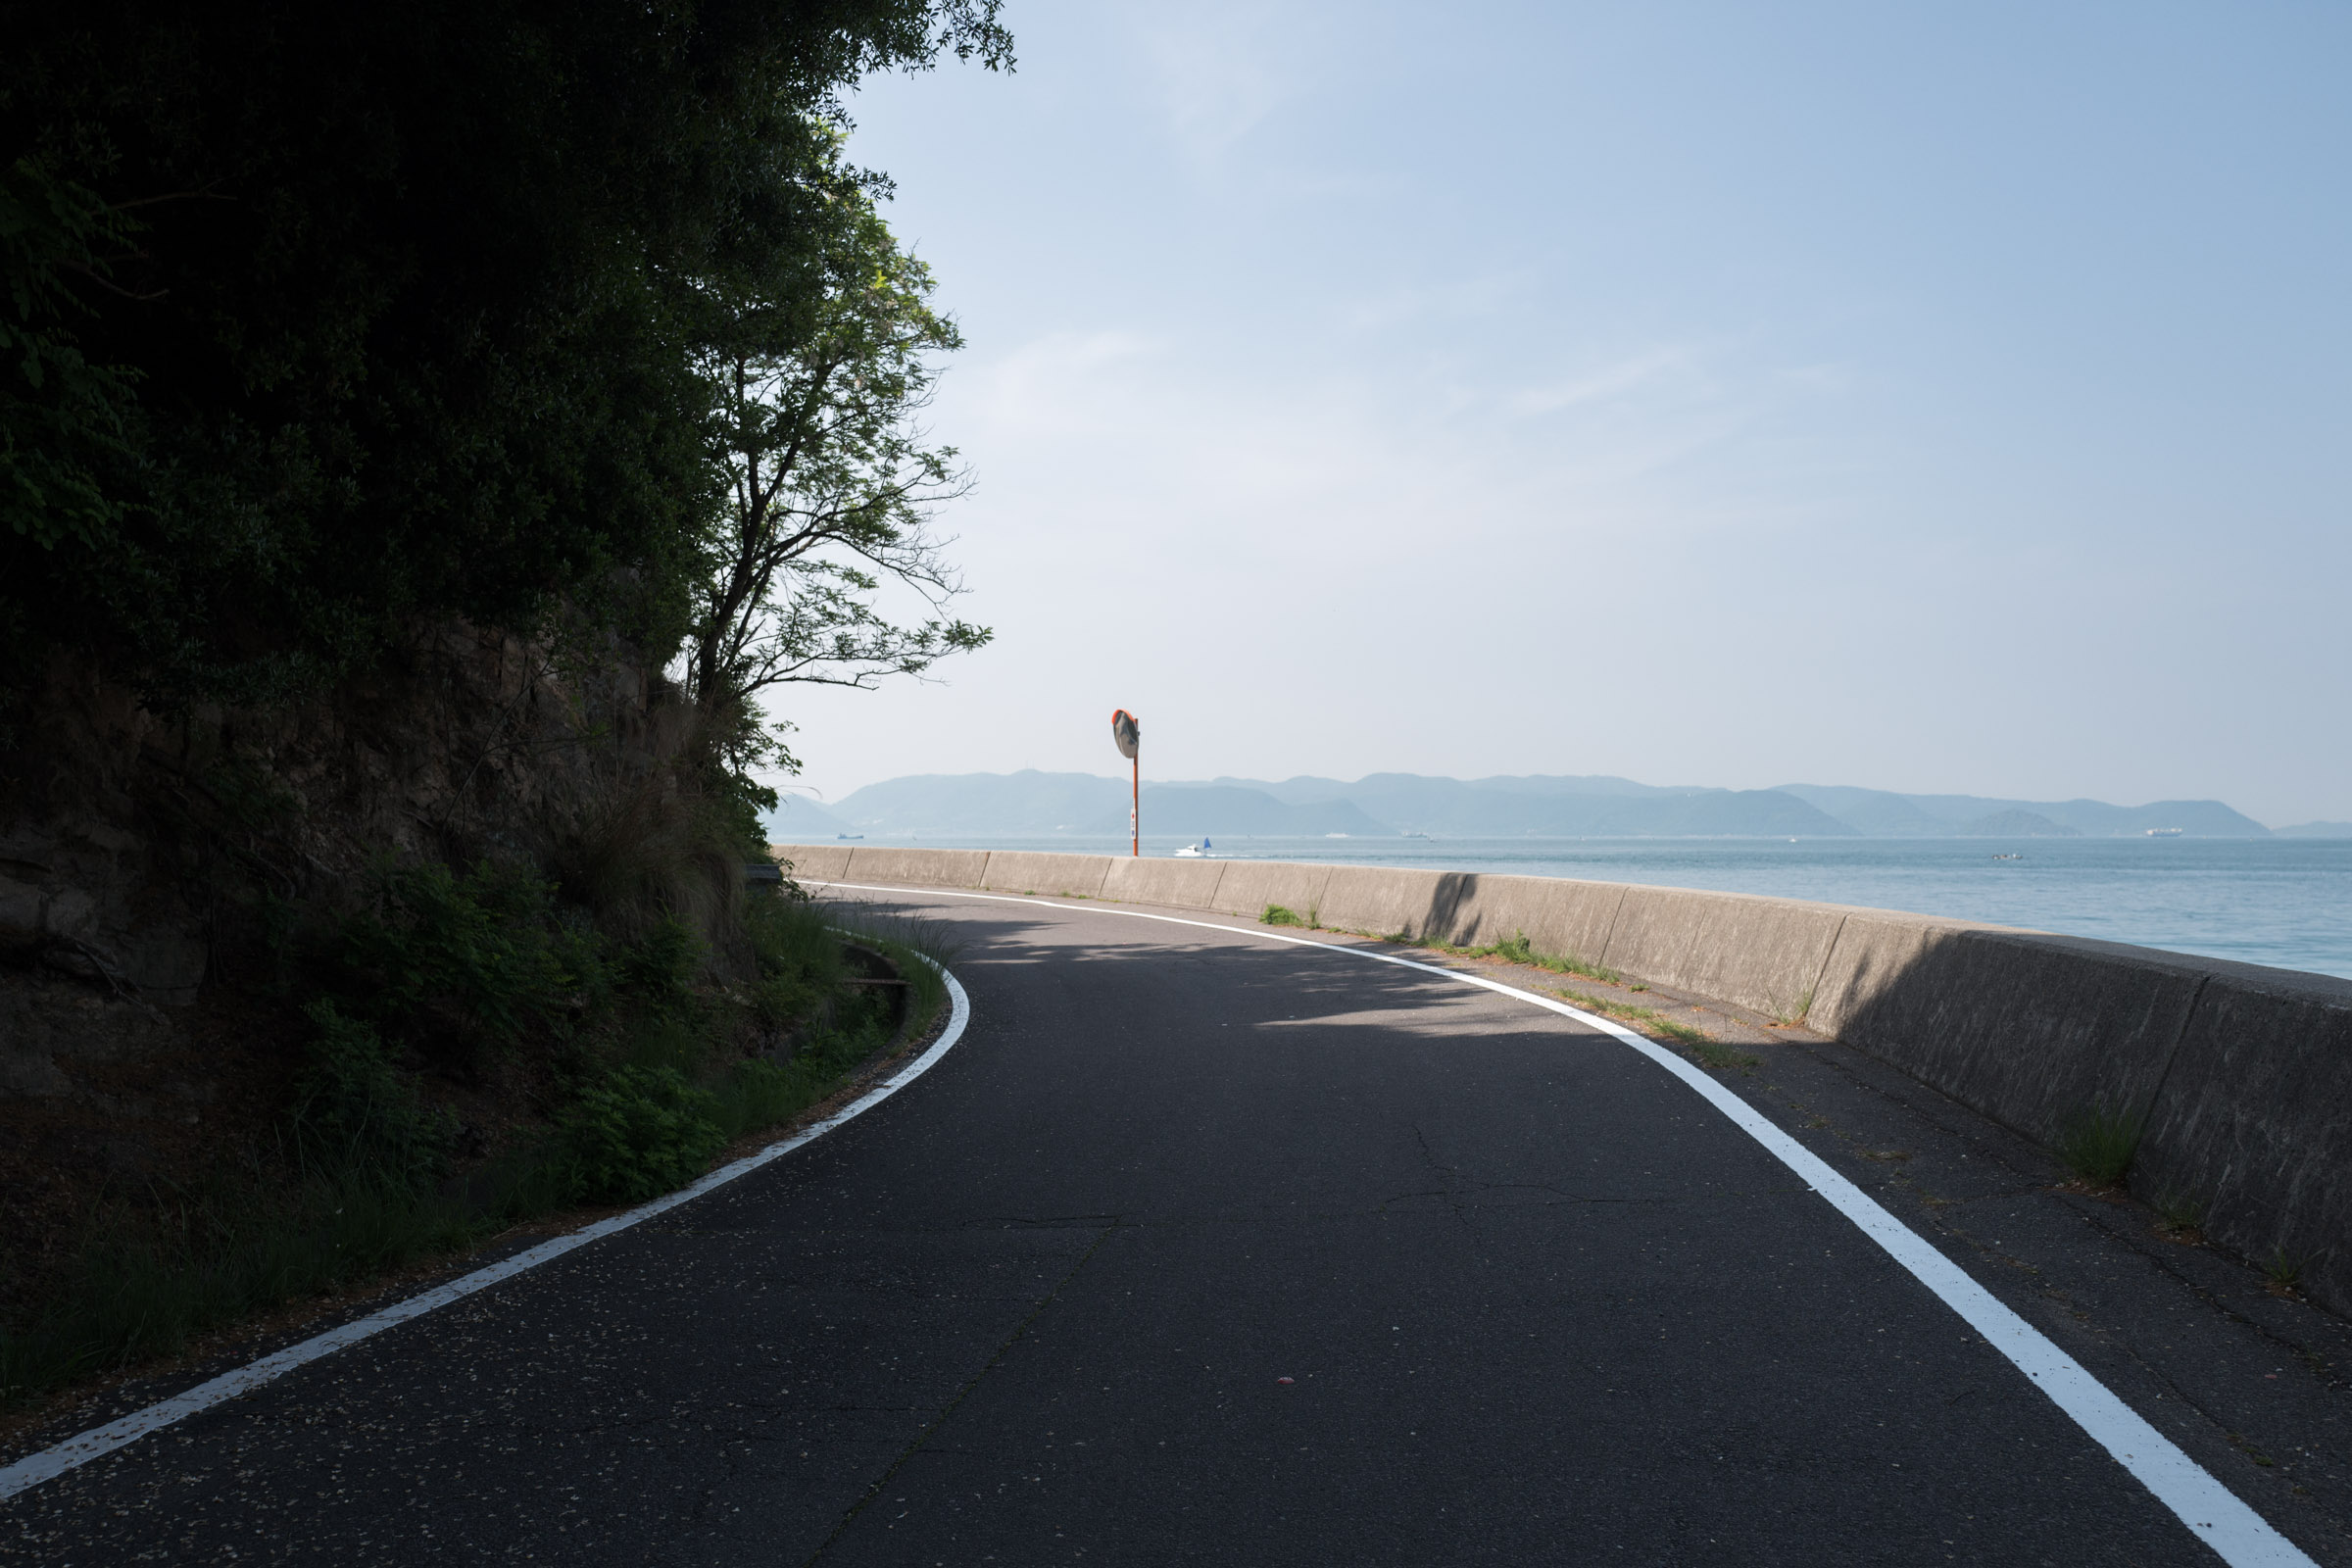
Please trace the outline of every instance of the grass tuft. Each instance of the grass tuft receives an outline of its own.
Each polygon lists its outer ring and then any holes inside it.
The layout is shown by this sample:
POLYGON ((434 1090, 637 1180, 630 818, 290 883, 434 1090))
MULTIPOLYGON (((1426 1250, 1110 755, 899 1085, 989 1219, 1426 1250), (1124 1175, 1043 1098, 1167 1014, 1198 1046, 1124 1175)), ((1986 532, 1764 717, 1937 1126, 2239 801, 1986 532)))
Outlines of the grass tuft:
POLYGON ((2167 1236, 2176 1241, 2191 1244, 2201 1241, 2207 1205, 2190 1196, 2169 1192, 2158 1196, 2153 1205, 2158 1215, 2161 1228, 2167 1236))
POLYGON ((1416 937, 1405 931, 1383 938, 1389 942, 1470 958, 1499 957, 1506 961, 1611 984, 1622 981, 1622 973, 1575 955, 1553 955, 1537 950, 1523 931, 1504 941, 1485 946, 1458 946, 1428 935, 1416 937))
POLYGON ((2119 1184, 2131 1167, 2143 1130, 2139 1118, 2094 1106, 2074 1116, 2062 1130, 2057 1151, 2068 1167, 2082 1180, 2098 1188, 2119 1184))
POLYGON ((1634 1024, 1648 1033, 1685 1047, 1705 1065, 1718 1070, 1751 1071, 1762 1063, 1759 1057, 1714 1040, 1700 1028, 1669 1018, 1653 1009, 1578 991, 1560 989, 1555 994, 1583 1008, 1634 1024))
MULTIPOLYGON (((1714 1040, 1697 1030, 1690 1030, 1689 1038, 1676 1035, 1699 1060, 1704 1065, 1719 1071, 1737 1071, 1751 1074, 1761 1063, 1761 1057, 1714 1040)), ((1672 1032, 1676 1026, 1668 1025, 1668 1032, 1672 1032)))
POLYGON ((2270 1258, 2263 1263, 2264 1271, 2275 1293, 2287 1294, 2297 1291, 2309 1259, 2288 1254, 2282 1248, 2275 1249, 2270 1258))
POLYGON ((1278 904, 1267 904, 1261 913, 1260 918, 1261 923, 1273 926, 1308 927, 1310 923, 1309 918, 1278 904))

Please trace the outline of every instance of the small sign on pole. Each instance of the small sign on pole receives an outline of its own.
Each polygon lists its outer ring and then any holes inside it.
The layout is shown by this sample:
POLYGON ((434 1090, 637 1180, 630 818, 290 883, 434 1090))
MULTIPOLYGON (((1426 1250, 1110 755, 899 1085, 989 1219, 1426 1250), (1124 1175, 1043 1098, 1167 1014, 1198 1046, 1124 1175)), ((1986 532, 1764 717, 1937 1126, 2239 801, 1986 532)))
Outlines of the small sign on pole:
POLYGON ((1140 727, 1135 717, 1124 710, 1114 710, 1111 721, 1114 742, 1122 756, 1131 760, 1131 856, 1140 858, 1140 727))

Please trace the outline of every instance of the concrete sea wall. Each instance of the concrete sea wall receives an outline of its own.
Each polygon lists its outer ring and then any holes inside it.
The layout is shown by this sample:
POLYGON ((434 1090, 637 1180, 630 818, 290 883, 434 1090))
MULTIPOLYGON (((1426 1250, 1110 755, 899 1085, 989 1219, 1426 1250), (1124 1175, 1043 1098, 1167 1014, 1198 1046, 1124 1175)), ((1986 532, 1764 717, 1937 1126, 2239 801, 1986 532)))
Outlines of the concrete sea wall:
POLYGON ((830 845, 775 847, 803 880, 972 889, 1110 900, 1249 916, 1280 904, 1330 927, 1484 946, 1524 932, 1538 951, 1571 956, 1814 1029, 1883 1060, 2046 1147, 2089 1112, 2132 1119, 2143 1131, 2128 1181, 2143 1199, 2201 1207, 2207 1237, 2243 1257, 2300 1263, 2304 1291, 2339 1312, 2352 1312, 2352 981, 2109 943, 1884 910, 1724 893, 1572 880, 1376 867, 830 845))

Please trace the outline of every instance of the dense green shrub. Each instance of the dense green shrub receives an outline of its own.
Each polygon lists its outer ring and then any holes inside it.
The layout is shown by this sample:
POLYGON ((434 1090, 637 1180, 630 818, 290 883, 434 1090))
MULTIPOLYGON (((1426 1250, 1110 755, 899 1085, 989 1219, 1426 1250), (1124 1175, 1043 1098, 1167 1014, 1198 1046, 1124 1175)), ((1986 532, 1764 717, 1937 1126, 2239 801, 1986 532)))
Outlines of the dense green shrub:
POLYGON ((715 1119, 716 1100, 672 1067, 624 1066, 583 1086, 557 1123, 556 1153, 571 1197, 584 1201, 638 1202, 695 1178, 724 1144, 725 1135, 715 1119))
POLYGON ((345 987, 373 1023, 395 1039, 461 1065, 476 1065, 485 1053, 510 1048, 533 1030, 555 1027, 598 999, 610 983, 593 935, 563 917, 551 887, 525 866, 483 860, 462 875, 432 860, 385 864, 377 869, 372 904, 344 924, 339 957, 345 987))
POLYGON ((641 939, 621 951, 617 966, 619 983, 639 1006, 658 1011, 675 1010, 691 1001, 695 981, 707 954, 707 944, 682 921, 672 914, 657 919, 641 939))
POLYGON ((299 1082, 292 1119, 300 1156, 305 1167, 340 1174, 349 1170, 373 1175, 395 1187, 425 1188, 447 1175, 456 1130, 449 1113, 426 1104, 413 1075, 403 1073, 389 1058, 377 1033, 364 1022, 346 1017, 324 999, 306 1010, 320 1032, 310 1053, 310 1065, 299 1082))

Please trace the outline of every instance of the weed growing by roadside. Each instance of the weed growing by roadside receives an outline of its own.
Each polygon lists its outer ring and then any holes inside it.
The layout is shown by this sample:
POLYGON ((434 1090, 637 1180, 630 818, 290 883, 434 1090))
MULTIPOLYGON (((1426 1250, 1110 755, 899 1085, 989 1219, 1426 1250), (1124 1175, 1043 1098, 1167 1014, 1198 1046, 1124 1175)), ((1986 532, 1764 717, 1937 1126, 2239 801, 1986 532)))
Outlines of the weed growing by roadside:
POLYGON ((1688 1049, 1707 1066, 1721 1070, 1749 1071, 1761 1064, 1761 1058, 1717 1041, 1697 1027, 1666 1017, 1654 1009, 1572 990, 1559 989, 1554 994, 1586 1009, 1633 1023, 1651 1034, 1668 1039, 1688 1049))
POLYGON ((1506 961, 1612 984, 1624 979, 1620 972, 1573 955, 1553 955, 1537 951, 1523 931, 1508 939, 1484 947, 1456 946, 1431 936, 1414 937, 1408 933, 1398 933, 1383 940, 1467 958, 1500 957, 1506 961))
POLYGON ((2098 1188, 2118 1184, 2126 1174, 2135 1154, 2142 1129, 2138 1118, 2095 1106, 2075 1115, 2062 1130, 2057 1150, 2065 1163, 2082 1180, 2098 1188))
POLYGON ((2275 1294, 2287 1295, 2297 1292, 2306 1267, 2307 1259, 2289 1254, 2281 1248, 2277 1248, 2262 1266, 2275 1294))
POLYGON ((1259 922, 1273 926, 1306 927, 1309 923, 1307 918, 1285 906, 1277 904, 1267 904, 1261 913, 1259 922))
POLYGON ((728 1140, 784 1122, 805 1109, 820 1096, 820 1087, 806 1068, 799 1070, 760 1058, 751 1058, 737 1064, 728 1080, 712 1092, 713 1120, 728 1140))
POLYGON ((960 956, 963 943, 950 922, 880 914, 869 909, 845 909, 837 906, 825 911, 833 930, 885 952, 906 983, 909 992, 908 1028, 919 1032, 948 1001, 943 972, 960 956))
POLYGON ((1701 1031, 1690 1030, 1688 1038, 1677 1031, 1689 1027, 1663 1023, 1667 1032, 1690 1050, 1705 1065, 1716 1070, 1748 1073, 1761 1065, 1761 1058, 1712 1039, 1701 1031))
POLYGON ((2169 1192, 2158 1196, 2154 1203, 2161 1228, 2170 1239, 2192 1245, 2201 1241, 2206 1207, 2203 1202, 2185 1195, 2169 1192))

